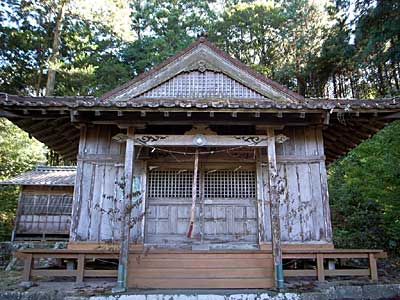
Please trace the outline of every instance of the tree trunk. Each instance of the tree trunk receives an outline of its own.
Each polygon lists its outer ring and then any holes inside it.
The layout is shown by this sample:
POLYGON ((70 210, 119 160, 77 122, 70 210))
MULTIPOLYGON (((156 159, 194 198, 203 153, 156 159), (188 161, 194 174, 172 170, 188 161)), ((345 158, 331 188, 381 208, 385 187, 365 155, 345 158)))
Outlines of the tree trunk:
POLYGON ((392 64, 392 75, 395 83, 396 91, 399 91, 400 90, 398 77, 397 75, 395 63, 392 60, 391 66, 392 64))
POLYGON ((332 77, 333 84, 333 88, 334 98, 338 98, 337 88, 336 75, 337 74, 333 74, 332 77))
POLYGON ((62 24, 64 16, 65 8, 67 0, 62 0, 59 5, 54 32, 53 42, 52 47, 52 53, 49 60, 48 73, 47 77, 46 90, 46 96, 52 96, 54 93, 55 81, 57 64, 59 57, 59 49, 61 40, 60 39, 62 27, 62 24))

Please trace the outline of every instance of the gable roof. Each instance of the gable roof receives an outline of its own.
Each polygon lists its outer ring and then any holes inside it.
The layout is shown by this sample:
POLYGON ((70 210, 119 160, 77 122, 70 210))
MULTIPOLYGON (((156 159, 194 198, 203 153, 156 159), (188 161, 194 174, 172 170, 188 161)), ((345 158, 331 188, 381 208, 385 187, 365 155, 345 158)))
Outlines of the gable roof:
POLYGON ((10 178, 6 180, 0 181, 0 185, 29 185, 52 186, 74 186, 76 171, 76 166, 58 166, 54 167, 46 166, 38 166, 32 170, 18 175, 14 177, 10 178))
POLYGON ((170 113, 177 114, 187 111, 189 117, 193 111, 198 117, 206 112, 220 112, 234 116, 239 113, 250 121, 254 117, 254 122, 262 122, 264 113, 273 118, 288 114, 293 117, 319 114, 324 122, 323 131, 327 161, 331 161, 348 151, 383 127, 388 122, 400 118, 400 98, 362 99, 324 99, 306 98, 267 78, 221 50, 202 37, 181 52, 128 82, 99 97, 64 96, 38 97, 12 95, 0 93, 0 117, 8 118, 21 128, 62 155, 66 159, 73 161, 77 159, 79 135, 75 116, 80 116, 82 121, 111 121, 136 120, 140 122, 152 122, 150 116, 157 119, 164 111, 164 117, 170 113), (342 133, 345 138, 338 138, 342 133))
MULTIPOLYGON (((288 89, 287 88, 257 72, 238 60, 230 56, 210 42, 204 37, 200 37, 199 39, 177 54, 158 65, 149 71, 142 74, 122 85, 105 94, 99 98, 99 102, 118 101, 126 101, 135 99, 140 100, 140 96, 177 76, 187 73, 211 71, 218 74, 223 74, 233 80, 237 83, 268 100, 276 101, 282 103, 300 103, 304 101, 304 97, 288 89)), ((190 95, 197 100, 204 98, 198 95, 190 95)), ((211 98, 216 95, 210 95, 211 98)), ((233 97, 225 97, 230 99, 233 97)))

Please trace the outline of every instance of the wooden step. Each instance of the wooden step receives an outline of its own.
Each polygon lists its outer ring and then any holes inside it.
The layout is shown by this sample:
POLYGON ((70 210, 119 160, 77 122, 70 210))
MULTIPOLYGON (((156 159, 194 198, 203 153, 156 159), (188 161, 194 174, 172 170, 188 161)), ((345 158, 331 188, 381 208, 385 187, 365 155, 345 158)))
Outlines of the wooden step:
POLYGON ((269 288, 273 286, 273 265, 271 253, 195 253, 191 252, 185 253, 151 253, 143 255, 130 254, 129 258, 128 275, 128 286, 131 288, 269 288))

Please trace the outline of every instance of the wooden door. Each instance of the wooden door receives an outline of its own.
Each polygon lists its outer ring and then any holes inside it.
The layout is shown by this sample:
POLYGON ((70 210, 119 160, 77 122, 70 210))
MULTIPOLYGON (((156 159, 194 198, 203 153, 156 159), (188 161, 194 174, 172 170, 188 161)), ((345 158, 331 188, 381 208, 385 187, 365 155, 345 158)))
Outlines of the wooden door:
POLYGON ((255 245, 257 244, 256 176, 254 169, 242 170, 234 166, 229 166, 219 170, 207 168, 203 168, 199 171, 196 210, 196 218, 192 238, 186 238, 190 215, 193 171, 186 169, 156 169, 148 171, 148 181, 145 242, 149 244, 173 246, 178 246, 198 244, 223 244, 227 247, 245 243, 255 245))

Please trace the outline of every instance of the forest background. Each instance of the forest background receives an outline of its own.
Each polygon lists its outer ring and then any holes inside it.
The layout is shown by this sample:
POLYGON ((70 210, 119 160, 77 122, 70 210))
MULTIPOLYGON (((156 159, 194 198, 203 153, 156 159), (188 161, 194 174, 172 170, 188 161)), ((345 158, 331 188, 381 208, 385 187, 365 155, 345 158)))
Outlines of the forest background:
MULTIPOLYGON (((400 96, 400 0, 287 0, 261 1, 145 0, 141 1, 107 0, 1 0, 0 5, 0 92, 23 95, 91 95, 98 96, 148 69, 184 48, 200 34, 207 32, 209 40, 227 52, 270 78, 307 97, 328 98, 379 98, 400 96)), ((334 243, 338 247, 382 248, 400 256, 400 121, 389 125, 377 134, 329 166, 328 173, 334 232, 334 243)), ((0 180, 30 169, 40 162, 52 165, 68 163, 5 119, 0 119, 0 180)), ((16 210, 18 189, 14 187, 0 187, 0 240, 9 240, 16 210)))

